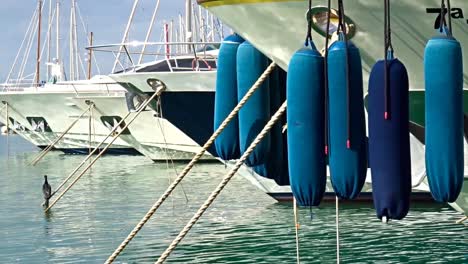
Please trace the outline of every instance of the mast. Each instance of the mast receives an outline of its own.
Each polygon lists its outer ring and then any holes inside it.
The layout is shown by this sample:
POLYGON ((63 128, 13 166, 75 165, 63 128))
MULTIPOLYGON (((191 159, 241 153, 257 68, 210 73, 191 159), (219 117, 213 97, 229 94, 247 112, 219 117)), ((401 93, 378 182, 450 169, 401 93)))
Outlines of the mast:
POLYGON ((149 40, 153 28, 157 13, 159 8, 160 0, 157 0, 156 6, 153 12, 150 24, 145 38, 145 41, 142 48, 140 56, 138 62, 138 64, 141 64, 143 59, 144 54, 146 49, 147 43, 149 40))
POLYGON ((132 9, 123 37, 121 43, 122 44, 119 48, 118 53, 114 62, 113 69, 112 67, 112 72, 114 72, 117 66, 118 62, 120 58, 120 55, 123 50, 123 45, 126 41, 128 37, 130 27, 134 17, 137 5, 139 1, 140 0, 134 0, 133 8, 132 9))
MULTIPOLYGON (((182 16, 180 13, 178 17, 179 21, 179 38, 176 40, 179 42, 184 42, 185 36, 183 27, 182 16)), ((179 51, 184 52, 185 52, 185 50, 184 46, 183 46, 178 47, 182 50, 179 51)))
MULTIPOLYGON (((185 30, 186 42, 192 42, 192 5, 191 0, 186 0, 186 8, 185 21, 185 25, 186 29, 185 30)), ((189 45, 187 45, 187 52, 191 52, 191 46, 189 45)))
POLYGON ((79 65, 80 61, 78 47, 78 36, 77 31, 76 12, 76 0, 72 0, 73 20, 73 31, 74 39, 73 37, 74 53, 74 58, 75 66, 74 66, 76 73, 76 78, 77 80, 81 79, 80 74, 79 65))
MULTIPOLYGON (((89 49, 88 60, 88 81, 91 77, 91 73, 92 69, 91 70, 92 64, 92 49, 89 49)), ((90 32, 90 36, 89 45, 91 48, 93 44, 93 32, 90 32)))
POLYGON ((36 67, 35 86, 36 87, 37 87, 40 81, 40 59, 41 39, 41 30, 42 10, 42 0, 39 0, 38 5, 38 29, 37 44, 37 48, 36 67))
MULTIPOLYGON (((47 37, 48 35, 47 46, 47 61, 50 66, 51 58, 51 46, 52 34, 51 30, 52 26, 52 0, 49 0, 49 4, 48 23, 48 30, 47 37)), ((50 76, 50 67, 47 67, 47 80, 49 80, 50 76)))
POLYGON ((73 40, 73 6, 70 11, 70 19, 69 38, 69 63, 70 67, 69 71, 70 76, 70 80, 75 80, 74 72, 75 74, 74 65, 74 60, 73 51, 74 47, 73 40))
POLYGON ((164 29, 165 43, 166 49, 165 51, 166 55, 166 59, 170 59, 170 54, 169 37, 169 25, 168 23, 164 23, 164 29))
POLYGON ((211 37, 211 41, 214 42, 215 40, 215 32, 214 21, 214 17, 211 13, 210 15, 210 21, 211 37))
POLYGON ((59 42, 60 36, 60 0, 57 0, 56 3, 56 57, 57 63, 61 64, 60 63, 60 40, 59 42))

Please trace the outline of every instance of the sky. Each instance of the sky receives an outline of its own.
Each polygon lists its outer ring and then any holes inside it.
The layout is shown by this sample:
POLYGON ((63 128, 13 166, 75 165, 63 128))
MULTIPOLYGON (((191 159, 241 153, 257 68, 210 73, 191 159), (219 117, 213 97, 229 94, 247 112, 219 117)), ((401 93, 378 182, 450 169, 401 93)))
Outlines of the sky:
MULTIPOLYGON (((94 44, 120 43, 127 23, 134 0, 76 0, 80 12, 85 24, 86 30, 94 32, 94 44)), ((37 0, 1 0, 2 4, 0 8, 0 20, 2 40, 0 44, 0 82, 4 81, 10 70, 19 48, 37 5, 37 0)), ((162 24, 173 19, 178 22, 178 14, 185 14, 185 0, 161 0, 157 17, 151 41, 160 41, 162 24)), ((157 0, 140 0, 130 34, 129 41, 138 40, 143 41, 149 24, 152 13, 156 5, 157 0)), ((61 4, 61 27, 60 42, 63 47, 62 56, 66 57, 68 53, 69 16, 71 0, 59 0, 61 4)), ((96 58, 101 68, 101 73, 108 73, 113 63, 110 54, 97 54, 96 58)), ((36 42, 35 42, 28 61, 26 72, 30 73, 34 72, 36 52, 36 42)), ((78 16, 78 35, 80 46, 84 47, 86 43, 85 31, 78 16)), ((43 12, 43 32, 47 31, 48 7, 49 0, 44 0, 45 8, 43 12)), ((83 48, 80 51, 84 58, 86 52, 83 48)), ((40 66, 45 70, 45 59, 40 66)), ((54 4, 58 0, 51 0, 54 4)), ((96 74, 96 69, 92 72, 96 74)), ((42 38, 45 39, 45 33, 42 38)))

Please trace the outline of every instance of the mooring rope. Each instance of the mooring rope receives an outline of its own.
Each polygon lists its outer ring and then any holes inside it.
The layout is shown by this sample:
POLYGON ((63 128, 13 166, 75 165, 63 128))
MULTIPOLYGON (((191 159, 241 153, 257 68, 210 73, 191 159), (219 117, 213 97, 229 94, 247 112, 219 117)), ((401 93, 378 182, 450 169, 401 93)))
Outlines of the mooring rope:
POLYGON ((50 144, 43 150, 38 154, 38 156, 31 161, 30 165, 36 165, 47 153, 51 151, 54 146, 68 133, 75 125, 93 106, 93 104, 91 104, 84 112, 73 121, 61 135, 50 144))
POLYGON ((208 208, 214 201, 226 186, 256 147, 268 133, 278 120, 280 120, 287 107, 287 101, 285 101, 278 110, 272 117, 263 129, 258 135, 234 166, 225 177, 197 212, 178 235, 155 263, 158 264, 162 264, 174 250, 181 241, 187 234, 204 213, 208 208))
POLYGON ((218 128, 204 145, 200 151, 194 157, 181 173, 167 189, 163 195, 156 202, 125 239, 106 261, 106 264, 112 263, 117 257, 137 234, 147 222, 183 179, 207 150, 214 142, 214 141, 228 125, 232 119, 236 117, 241 108, 245 105, 248 100, 263 83, 269 75, 275 68, 277 66, 273 61, 266 70, 262 74, 255 83, 249 90, 238 104, 226 118, 218 128))
MULTIPOLYGON (((138 111, 122 129, 118 132, 101 152, 90 162, 88 166, 83 169, 83 170, 67 188, 53 201, 45 211, 46 212, 56 204, 64 195, 67 191, 71 189, 74 184, 85 174, 88 170, 107 150, 115 141, 133 122, 146 107, 155 97, 160 95, 164 90, 164 86, 156 92, 144 103, 138 111)), ((92 155, 99 147, 99 146, 93 150, 90 155, 92 155)), ((115 127, 115 129, 119 128, 120 124, 115 127)), ((58 189, 51 195, 53 196, 58 190, 58 189)), ((108 138, 106 137, 103 142, 108 138)), ((70 176, 67 180, 72 177, 70 176)))
POLYGON ((293 206, 294 216, 295 230, 296 248, 296 252, 297 264, 300 264, 300 256, 299 231, 298 211, 297 208, 297 202, 295 197, 293 197, 293 206))
POLYGON ((9 117, 9 105, 7 101, 6 104, 6 130, 7 148, 7 156, 9 160, 10 148, 10 140, 9 136, 10 132, 9 123, 10 122, 9 117))
POLYGON ((336 246, 337 264, 341 263, 340 262, 340 244, 339 227, 339 199, 337 195, 336 198, 336 246))

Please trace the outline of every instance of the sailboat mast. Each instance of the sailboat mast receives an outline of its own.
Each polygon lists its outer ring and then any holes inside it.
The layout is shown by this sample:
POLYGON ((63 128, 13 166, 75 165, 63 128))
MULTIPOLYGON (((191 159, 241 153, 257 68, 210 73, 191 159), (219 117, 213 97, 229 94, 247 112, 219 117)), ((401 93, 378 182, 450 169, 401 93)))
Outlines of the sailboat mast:
POLYGON ((60 34, 60 0, 57 0, 56 3, 56 55, 57 63, 61 64, 60 63, 60 40, 59 42, 60 34))
MULTIPOLYGON (((52 0, 49 0, 49 4, 48 21, 48 30, 47 37, 48 35, 47 46, 47 59, 48 65, 50 65, 51 59, 51 49, 52 33, 52 29, 51 31, 52 25, 52 0)), ((50 78, 50 66, 48 66, 47 69, 47 80, 51 79, 50 78)))
POLYGON ((170 59, 170 54, 169 37, 169 25, 168 23, 164 23, 164 29, 165 43, 166 49, 165 51, 166 55, 166 59, 170 59))
POLYGON ((73 8, 71 8, 70 13, 70 19, 69 38, 69 63, 70 67, 69 71, 70 76, 70 80, 75 80, 74 71, 75 73, 74 66, 74 60, 73 51, 74 47, 73 40, 73 8))
POLYGON ((145 41, 142 48, 140 56, 138 62, 138 64, 141 64, 144 56, 145 50, 146 52, 147 42, 148 42, 151 35, 154 24, 159 7, 160 1, 161 0, 158 0, 156 4, 156 6, 153 12, 149 27, 145 38, 145 41))
POLYGON ((75 64, 74 67, 76 72, 76 76, 77 80, 81 79, 80 74, 79 65, 80 61, 78 47, 78 37, 77 30, 76 11, 76 0, 72 0, 73 20, 73 35, 74 55, 74 60, 75 64))
POLYGON ((115 70, 119 61, 121 53, 122 53, 123 49, 123 44, 127 41, 130 28, 132 22, 134 17, 139 0, 134 0, 134 2, 132 10, 126 27, 123 38, 122 37, 121 45, 119 48, 118 53, 114 62, 113 69, 112 67, 112 72, 115 72, 115 70))
POLYGON ((35 86, 37 87, 40 81, 40 59, 41 39, 41 30, 42 10, 42 0, 39 0, 38 7, 38 29, 37 44, 37 48, 36 67, 35 86))
MULTIPOLYGON (((186 0, 186 4, 185 25, 186 29, 185 30, 186 34, 185 34, 187 43, 188 42, 192 42, 192 5, 191 0, 186 0)), ((190 45, 191 44, 187 45, 187 52, 191 52, 191 47, 190 45)))
MULTIPOLYGON (((88 77, 87 75, 88 80, 91 79, 92 65, 92 48, 89 49, 88 60, 88 77)), ((93 36, 94 38, 93 32, 90 32, 89 46, 92 47, 93 43, 93 36)))

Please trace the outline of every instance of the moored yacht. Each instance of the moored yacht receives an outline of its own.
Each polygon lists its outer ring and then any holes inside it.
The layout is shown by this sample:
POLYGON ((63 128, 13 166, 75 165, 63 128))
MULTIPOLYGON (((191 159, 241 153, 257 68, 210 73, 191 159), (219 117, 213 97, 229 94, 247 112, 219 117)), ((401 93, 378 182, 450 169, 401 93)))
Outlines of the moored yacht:
MULTIPOLYGON (((293 54, 303 46, 308 14, 311 18, 312 35, 319 50, 324 48, 328 16, 327 1, 322 0, 312 1, 311 9, 307 13, 309 1, 284 0, 280 1, 241 0, 237 1, 209 0, 199 0, 198 3, 206 8, 281 67, 286 70, 293 54)), ((410 118, 412 122, 424 128, 424 89, 423 54, 426 43, 436 32, 439 27, 441 8, 440 1, 431 0, 417 2, 405 1, 392 1, 393 45, 398 53, 398 57, 402 58, 407 67, 410 80, 410 118)), ((344 21, 348 30, 348 37, 361 51, 364 86, 367 91, 369 75, 373 65, 382 55, 383 47, 377 43, 383 43, 384 13, 381 2, 375 1, 345 1, 346 9, 346 16, 344 21)), ((429 188, 425 178, 424 153, 424 144, 412 134, 411 141, 413 173, 413 189, 428 192, 429 188)), ((450 14, 453 24, 453 31, 462 47, 466 47, 468 40, 468 23, 465 15, 468 10, 468 2, 460 0, 452 0, 450 14)), ((246 169, 243 173, 266 192, 274 195, 291 194, 287 187, 280 187, 271 180, 265 179, 246 169)), ((464 188, 458 199, 452 206, 456 209, 466 214, 468 210, 467 175, 465 181, 464 188)), ((330 36, 337 30, 339 21, 336 1, 333 1, 330 23, 330 36)), ((463 73, 464 91, 464 97, 468 96, 468 71, 466 66, 463 73)), ((468 66, 468 57, 464 55, 463 64, 468 66)), ((463 112, 468 112, 466 104, 463 112)), ((468 161, 465 157, 465 169, 468 161)), ((465 140, 465 156, 467 147, 465 140)))

